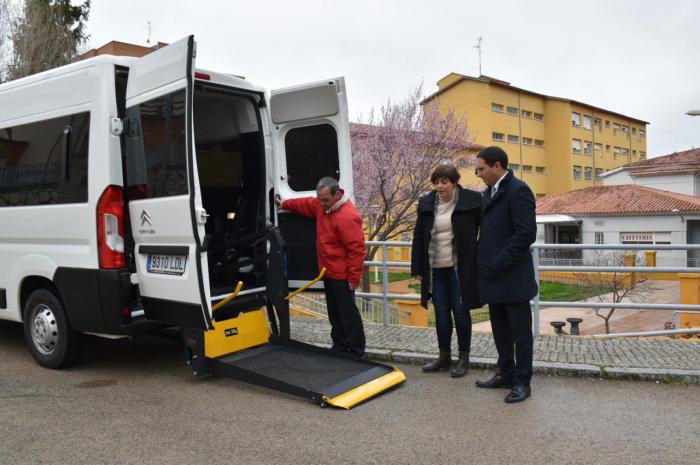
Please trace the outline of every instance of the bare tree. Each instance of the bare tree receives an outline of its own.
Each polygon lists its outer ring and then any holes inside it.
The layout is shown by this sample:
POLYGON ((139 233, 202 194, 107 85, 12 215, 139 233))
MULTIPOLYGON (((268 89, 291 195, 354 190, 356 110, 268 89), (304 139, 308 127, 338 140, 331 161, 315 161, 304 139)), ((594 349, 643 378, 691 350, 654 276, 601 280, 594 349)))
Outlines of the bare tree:
POLYGON ((11 51, 11 28, 16 16, 16 4, 8 0, 0 0, 0 83, 4 82, 7 67, 11 51))
MULTIPOLYGON (((647 293, 636 285, 636 275, 631 272, 582 272, 576 274, 580 283, 597 290, 598 296, 587 299, 601 302, 600 306, 594 307, 595 315, 604 320, 606 334, 610 334, 610 320, 616 309, 604 306, 608 303, 619 303, 625 300, 632 302, 646 301, 647 293)), ((588 266, 623 266, 625 262, 625 251, 595 251, 590 258, 585 261, 588 266)), ((637 258, 635 253, 634 260, 636 264, 637 258)))
MULTIPOLYGON (((441 114, 437 105, 421 106, 422 86, 417 86, 404 100, 397 102, 388 101, 379 111, 377 116, 373 110, 367 119, 360 118, 360 123, 352 126, 352 142, 353 166, 356 204, 365 224, 368 240, 382 241, 394 239, 414 227, 417 200, 430 189, 430 174, 441 163, 453 161, 455 157, 468 157, 467 151, 472 145, 468 140, 468 133, 465 119, 457 117, 453 111, 441 114)), ((366 259, 373 260, 379 247, 369 247, 366 259)), ((362 284, 367 289, 369 281, 366 274, 362 284)))
MULTIPOLYGON (((10 59, 5 61, 5 70, 7 79, 15 79, 67 64, 77 54, 80 47, 88 38, 85 23, 89 15, 90 7, 90 0, 86 1, 80 5, 71 5, 70 0, 25 0, 20 13, 15 15, 9 15, 9 36, 11 40, 10 59)), ((0 0, 11 6, 10 0, 0 0)))

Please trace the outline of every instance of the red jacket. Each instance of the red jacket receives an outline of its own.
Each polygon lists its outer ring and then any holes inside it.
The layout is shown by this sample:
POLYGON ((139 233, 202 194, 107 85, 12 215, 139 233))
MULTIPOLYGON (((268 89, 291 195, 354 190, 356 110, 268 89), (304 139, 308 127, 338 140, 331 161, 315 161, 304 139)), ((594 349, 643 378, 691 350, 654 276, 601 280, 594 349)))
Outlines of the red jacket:
POLYGON ((281 204, 282 208, 303 216, 315 218, 317 230, 316 247, 319 270, 325 266, 327 270, 325 277, 338 280, 346 280, 352 285, 356 286, 360 284, 364 263, 364 258, 366 253, 361 218, 355 207, 349 199, 338 201, 344 203, 338 208, 326 213, 317 198, 313 197, 286 200, 281 204))

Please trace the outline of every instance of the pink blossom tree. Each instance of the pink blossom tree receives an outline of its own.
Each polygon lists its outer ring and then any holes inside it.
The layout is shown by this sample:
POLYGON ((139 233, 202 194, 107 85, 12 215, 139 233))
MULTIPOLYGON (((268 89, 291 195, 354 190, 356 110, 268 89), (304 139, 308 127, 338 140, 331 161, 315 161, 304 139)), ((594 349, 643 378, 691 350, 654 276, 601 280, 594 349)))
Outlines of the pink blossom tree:
MULTIPOLYGON (((431 189, 430 174, 440 163, 453 163, 456 158, 467 158, 467 166, 472 167, 475 145, 469 142, 466 119, 458 116, 452 111, 441 113, 435 100, 422 106, 422 86, 413 89, 404 100, 397 102, 388 101, 375 115, 374 109, 366 119, 360 118, 359 124, 352 124, 352 146, 355 201, 365 225, 368 240, 382 241, 395 239, 405 232, 414 229, 417 200, 431 189)), ((373 260, 379 247, 368 247, 367 260, 373 260)), ((363 287, 367 290, 369 281, 366 274, 363 280, 363 287)))

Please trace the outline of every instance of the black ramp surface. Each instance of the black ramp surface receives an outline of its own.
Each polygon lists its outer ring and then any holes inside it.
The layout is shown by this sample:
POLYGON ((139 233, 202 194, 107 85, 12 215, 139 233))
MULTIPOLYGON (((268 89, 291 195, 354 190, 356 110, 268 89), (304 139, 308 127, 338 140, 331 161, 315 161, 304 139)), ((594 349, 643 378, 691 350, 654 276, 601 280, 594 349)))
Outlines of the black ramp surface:
POLYGON ((222 363, 242 369, 308 390, 326 395, 332 398, 392 371, 390 367, 374 364, 361 359, 355 360, 337 357, 331 353, 328 355, 314 351, 309 351, 271 344, 241 353, 233 354, 217 359, 222 363))

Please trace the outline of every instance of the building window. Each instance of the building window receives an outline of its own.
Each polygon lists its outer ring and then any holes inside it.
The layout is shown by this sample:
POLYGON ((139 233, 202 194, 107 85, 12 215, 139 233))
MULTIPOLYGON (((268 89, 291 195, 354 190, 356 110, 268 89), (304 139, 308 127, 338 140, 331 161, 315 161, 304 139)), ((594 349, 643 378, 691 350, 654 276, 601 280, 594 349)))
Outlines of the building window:
POLYGON ((629 156, 629 149, 627 148, 623 148, 622 150, 622 154, 625 156, 629 156))
POLYGON ((617 158, 621 153, 621 148, 617 146, 613 147, 613 153, 615 158, 617 158))
POLYGON ((512 171, 519 171, 520 167, 520 165, 518 164, 513 164, 509 163, 508 166, 512 171))
POLYGON ((600 118, 594 118, 593 121, 595 126, 597 126, 599 130, 602 130, 602 122, 600 118))
POLYGON ((535 168, 535 172, 538 174, 544 174, 545 172, 545 167, 537 166, 535 168))
POLYGON ((621 125, 618 123, 613 123, 613 127, 614 131, 618 131, 621 130, 621 125))
POLYGON ((411 235, 410 231, 403 231, 401 234, 401 240, 404 242, 410 242, 411 240, 411 235))
POLYGON ((528 173, 532 172, 532 168, 534 168, 530 165, 523 165, 523 172, 528 173))
POLYGON ((645 130, 643 129, 639 129, 639 136, 640 138, 645 137, 645 130))
POLYGON ((606 151, 609 152, 610 152, 611 146, 608 144, 606 144, 606 151))
POLYGON ((646 159, 646 152, 640 151, 639 153, 639 157, 642 159, 646 159))
POLYGON ((507 109, 507 113, 510 115, 517 116, 518 114, 518 108, 512 106, 508 106, 507 109))
POLYGON ((506 137, 508 138, 508 142, 513 143, 518 143, 519 141, 519 136, 515 135, 510 135, 510 134, 506 137))
POLYGON ((602 232, 595 232, 595 244, 604 244, 604 233, 602 232))
POLYGON ((588 129, 588 130, 592 129, 591 122, 591 117, 587 115, 584 115, 583 120, 584 129, 588 129))
POLYGON ((602 175, 603 171, 601 168, 596 168, 595 170, 595 174, 596 180, 600 180, 602 179, 602 175))
POLYGON ((581 178, 581 167, 579 166, 574 165, 573 168, 573 179, 578 180, 582 179, 581 178))
POLYGON ((634 127, 633 126, 631 130, 632 134, 636 134, 636 128, 634 127))
POLYGON ((581 140, 575 139, 573 139, 572 142, 572 147, 573 153, 580 153, 581 151, 581 140))
POLYGON ((532 112, 527 110, 522 110, 522 112, 521 113, 523 118, 531 119, 532 117, 532 112))
POLYGON ((602 150, 602 145, 599 143, 595 143, 594 146, 594 150, 597 152, 601 152, 602 150))
POLYGON ((605 120, 605 124, 606 128, 610 128, 610 122, 609 120, 605 120))
POLYGON ((533 115, 534 120, 540 121, 544 121, 544 115, 540 113, 536 113, 536 111, 533 115))
POLYGON ((523 137, 522 139, 522 143, 525 145, 533 145, 533 140, 534 139, 530 138, 523 137))
POLYGON ((588 155, 592 155, 593 146, 591 142, 588 141, 584 141, 584 154, 588 155))
POLYGON ((588 181, 592 180, 592 168, 590 167, 585 167, 584 170, 584 174, 585 180, 589 180, 588 181))
POLYGON ((572 112, 571 116, 572 126, 575 127, 580 127, 581 121, 581 116, 580 114, 576 112, 572 112))
POLYGON ((496 141, 504 141, 504 135, 503 133, 493 132, 492 135, 493 140, 496 141))
POLYGON ((504 110, 504 109, 503 105, 495 103, 492 103, 491 106, 492 111, 497 112, 501 112, 501 114, 504 110))
POLYGON ((534 145, 537 147, 544 147, 544 140, 540 140, 536 139, 534 141, 534 145))
POLYGON ((626 133, 630 132, 629 131, 629 126, 623 125, 621 125, 621 130, 626 133))

